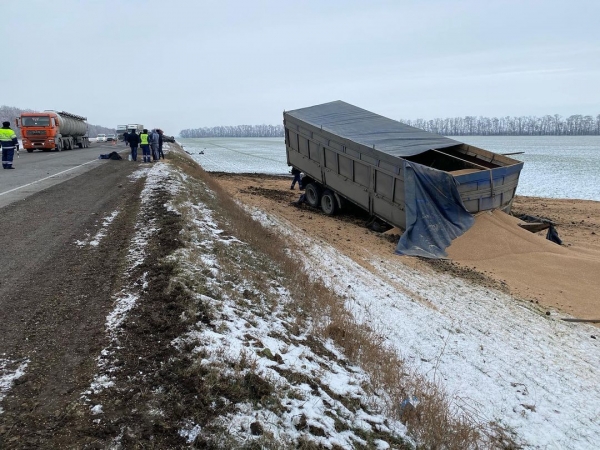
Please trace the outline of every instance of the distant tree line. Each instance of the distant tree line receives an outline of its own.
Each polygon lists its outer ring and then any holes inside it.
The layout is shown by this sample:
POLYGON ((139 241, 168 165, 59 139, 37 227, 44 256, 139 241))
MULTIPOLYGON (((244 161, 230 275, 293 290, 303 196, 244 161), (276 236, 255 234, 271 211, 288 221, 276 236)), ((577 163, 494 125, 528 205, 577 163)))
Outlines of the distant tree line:
MULTIPOLYGON (((22 109, 14 107, 6 106, 0 106, 0 122, 8 121, 11 123, 11 127, 15 132, 20 139, 21 136, 20 129, 15 126, 15 119, 23 113, 37 112, 41 112, 29 109, 22 109)), ((115 134, 116 132, 114 128, 109 128, 97 125, 88 124, 88 137, 97 137, 98 134, 115 134)))
POLYGON ((471 116, 430 120, 422 119, 400 121, 408 125, 445 136, 465 136, 469 135, 490 136, 530 136, 553 135, 600 135, 600 113, 595 117, 588 115, 572 115, 563 119, 559 114, 538 117, 534 116, 507 117, 481 117, 471 116))
MULTIPOLYGON (((408 125, 431 132, 447 136, 465 136, 469 135, 488 136, 530 136, 553 135, 600 135, 600 114, 594 117, 590 115, 574 115, 564 118, 559 114, 542 116, 496 117, 467 116, 463 117, 407 120, 401 119, 400 121, 408 125)), ((227 126, 207 127, 182 130, 179 135, 183 138, 228 137, 284 137, 284 125, 238 125, 236 126, 227 126)))
POLYGON ((185 138, 224 137, 284 137, 284 129, 283 125, 237 125, 235 126, 225 126, 207 127, 192 129, 185 129, 180 132, 180 137, 185 138))

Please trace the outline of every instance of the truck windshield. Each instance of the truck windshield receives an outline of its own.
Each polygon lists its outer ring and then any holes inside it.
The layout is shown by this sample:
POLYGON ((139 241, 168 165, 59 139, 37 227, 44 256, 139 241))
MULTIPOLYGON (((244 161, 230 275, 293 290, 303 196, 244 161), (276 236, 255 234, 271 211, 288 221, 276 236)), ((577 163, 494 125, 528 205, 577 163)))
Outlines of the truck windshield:
POLYGON ((48 116, 25 116, 23 117, 22 118, 22 126, 49 126, 50 124, 50 117, 48 116))

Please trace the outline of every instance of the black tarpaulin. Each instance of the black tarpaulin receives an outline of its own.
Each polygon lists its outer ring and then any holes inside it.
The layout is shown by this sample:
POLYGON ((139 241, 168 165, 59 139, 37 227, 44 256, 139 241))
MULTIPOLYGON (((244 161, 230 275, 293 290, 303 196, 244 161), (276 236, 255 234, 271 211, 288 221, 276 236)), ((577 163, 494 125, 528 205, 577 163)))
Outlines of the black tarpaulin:
POLYGON ((337 135, 349 140, 378 150, 394 156, 405 157, 416 155, 432 149, 445 148, 462 144, 459 142, 439 135, 415 128, 341 101, 336 101, 328 103, 286 112, 290 116, 337 135))

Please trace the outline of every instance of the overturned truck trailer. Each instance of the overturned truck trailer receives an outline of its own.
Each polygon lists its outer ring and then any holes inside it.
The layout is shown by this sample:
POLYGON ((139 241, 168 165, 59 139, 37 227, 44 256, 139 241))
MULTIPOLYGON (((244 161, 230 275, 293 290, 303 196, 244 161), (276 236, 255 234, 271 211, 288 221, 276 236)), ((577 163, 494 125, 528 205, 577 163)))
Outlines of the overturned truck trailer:
POLYGON ((443 257, 448 244, 472 225, 474 213, 492 209, 510 210, 523 163, 519 161, 451 139, 403 124, 341 101, 284 112, 285 139, 288 163, 305 174, 304 184, 307 202, 312 206, 321 207, 326 214, 333 214, 349 201, 363 208, 373 216, 405 230, 397 249, 398 253, 430 257, 443 257))

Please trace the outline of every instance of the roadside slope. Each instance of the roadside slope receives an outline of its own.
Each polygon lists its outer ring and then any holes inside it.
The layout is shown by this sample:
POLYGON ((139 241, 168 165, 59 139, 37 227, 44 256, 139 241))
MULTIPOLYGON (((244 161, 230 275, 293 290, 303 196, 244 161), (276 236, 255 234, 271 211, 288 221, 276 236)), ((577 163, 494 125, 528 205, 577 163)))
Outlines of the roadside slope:
POLYGON ((566 447, 596 449, 595 437, 600 431, 597 420, 600 415, 598 385, 600 378, 599 342, 597 328, 589 325, 564 323, 554 314, 547 316, 541 298, 539 304, 508 295, 507 285, 487 274, 452 264, 428 264, 413 258, 399 257, 392 252, 396 244, 363 227, 367 217, 347 216, 326 217, 318 210, 306 207, 297 208, 290 204, 299 194, 289 190, 289 178, 249 175, 214 174, 219 183, 274 233, 283 235, 309 273, 347 299, 347 306, 357 320, 375 330, 419 372, 441 382, 454 397, 456 409, 471 412, 484 422, 495 423, 515 432, 514 438, 528 448, 566 447))

